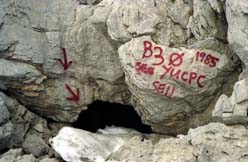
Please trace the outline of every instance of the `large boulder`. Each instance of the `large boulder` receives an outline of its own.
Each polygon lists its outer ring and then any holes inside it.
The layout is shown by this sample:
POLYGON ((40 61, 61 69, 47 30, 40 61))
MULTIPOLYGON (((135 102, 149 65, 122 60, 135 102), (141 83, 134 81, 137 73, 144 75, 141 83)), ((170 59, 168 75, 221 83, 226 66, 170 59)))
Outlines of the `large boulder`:
MULTIPOLYGON (((209 106, 214 100, 218 91, 220 91, 223 84, 228 78, 234 67, 231 58, 230 51, 222 44, 223 48, 218 50, 209 48, 203 43, 202 47, 199 45, 189 49, 185 48, 172 48, 154 43, 149 36, 143 36, 145 37, 135 38, 119 48, 119 54, 125 74, 126 81, 132 94, 133 104, 145 123, 151 125, 156 132, 167 133, 183 132, 185 128, 194 126, 205 120, 203 116, 197 115, 214 107, 209 106)), ((219 47, 222 45, 219 42, 219 47)))

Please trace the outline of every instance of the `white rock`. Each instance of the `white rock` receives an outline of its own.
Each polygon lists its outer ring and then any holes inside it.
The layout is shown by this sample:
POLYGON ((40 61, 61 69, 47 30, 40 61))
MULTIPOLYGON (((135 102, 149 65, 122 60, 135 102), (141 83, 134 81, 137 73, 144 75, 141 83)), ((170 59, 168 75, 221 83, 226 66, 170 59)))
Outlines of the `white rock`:
POLYGON ((75 162, 79 162, 89 160, 93 162, 104 162, 111 154, 119 149, 123 144, 126 139, 124 138, 113 135, 109 135, 97 134, 92 133, 78 129, 67 127, 63 127, 59 132, 57 136, 53 138, 50 142, 55 151, 66 161, 71 162, 71 161, 75 162))

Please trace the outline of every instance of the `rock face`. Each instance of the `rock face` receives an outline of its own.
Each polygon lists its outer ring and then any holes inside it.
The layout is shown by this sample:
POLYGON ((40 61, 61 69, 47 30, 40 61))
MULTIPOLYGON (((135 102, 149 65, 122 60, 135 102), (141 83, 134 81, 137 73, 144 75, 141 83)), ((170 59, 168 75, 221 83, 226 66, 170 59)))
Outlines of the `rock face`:
POLYGON ((248 122, 248 108, 247 110, 248 104, 248 78, 245 78, 235 83, 233 92, 230 98, 229 98, 224 94, 221 95, 216 104, 212 116, 213 114, 213 118, 215 118, 227 124, 247 124, 248 122))
POLYGON ((221 53, 210 49, 205 49, 200 47, 192 49, 181 48, 179 49, 159 45, 153 42, 150 37, 145 36, 140 38, 135 38, 119 48, 119 53, 122 65, 125 73, 126 81, 133 96, 133 102, 143 121, 152 126, 153 130, 160 132, 169 132, 173 133, 183 131, 179 129, 195 126, 193 124, 196 120, 195 114, 200 113, 206 110, 206 106, 213 100, 217 90, 219 90, 224 80, 227 80, 227 76, 233 69, 232 63, 228 51, 221 53))
POLYGON ((247 27, 248 19, 247 12, 248 14, 248 7, 247 2, 246 0, 234 1, 230 0, 226 0, 226 14, 228 25, 228 41, 231 47, 237 54, 240 58, 245 66, 246 67, 247 67, 248 61, 247 53, 248 49, 247 45, 248 41, 247 37, 248 31, 247 27))
MULTIPOLYGON (((19 104, 16 100, 10 98, 1 92, 0 93, 0 108, 1 116, 0 114, 1 119, 0 126, 0 151, 5 150, 3 149, 14 147, 18 147, 22 146, 26 136, 26 144, 28 140, 29 139, 33 137, 31 136, 37 136, 35 137, 37 138, 32 141, 32 145, 40 145, 41 143, 45 145, 44 143, 49 141, 48 140, 48 139, 51 135, 51 133, 47 126, 47 121, 44 119, 36 115, 29 111, 23 106, 19 104)), ((34 147, 31 148, 25 145, 26 147, 24 148, 28 148, 32 149, 32 153, 36 151, 37 153, 38 148, 34 147)))
MULTIPOLYGON (((236 77, 235 66, 237 60, 234 53, 230 51, 226 43, 227 31, 227 22, 225 18, 225 10, 224 1, 208 0, 186 1, 159 0, 153 1, 147 0, 141 1, 125 0, 63 0, 46 1, 26 0, 0 0, 0 66, 5 68, 0 68, 0 89, 4 91, 34 112, 60 122, 74 122, 81 111, 87 109, 87 105, 97 100, 107 101, 133 105, 142 118, 143 122, 151 125, 154 131, 162 133, 178 133, 208 121, 211 117, 211 112, 215 99, 224 86, 224 79, 233 84, 236 77), (233 77, 229 78, 231 72, 233 77)), ((227 13, 231 10, 227 9, 227 13)))

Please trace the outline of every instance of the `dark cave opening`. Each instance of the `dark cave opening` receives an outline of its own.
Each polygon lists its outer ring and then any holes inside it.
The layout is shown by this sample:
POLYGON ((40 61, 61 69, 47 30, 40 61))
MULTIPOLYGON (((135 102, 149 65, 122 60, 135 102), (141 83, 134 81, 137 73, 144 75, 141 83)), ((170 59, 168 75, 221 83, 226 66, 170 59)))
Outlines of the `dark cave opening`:
POLYGON ((141 119, 137 113, 132 106, 125 105, 116 103, 112 103, 99 101, 96 101, 89 105, 88 104, 88 109, 84 111, 81 112, 77 121, 73 123, 73 127, 85 130, 92 132, 96 132, 98 129, 102 129, 106 127, 107 126, 115 126, 120 127, 131 128, 143 133, 152 133, 152 130, 150 126, 146 125, 144 125, 141 121, 141 119))

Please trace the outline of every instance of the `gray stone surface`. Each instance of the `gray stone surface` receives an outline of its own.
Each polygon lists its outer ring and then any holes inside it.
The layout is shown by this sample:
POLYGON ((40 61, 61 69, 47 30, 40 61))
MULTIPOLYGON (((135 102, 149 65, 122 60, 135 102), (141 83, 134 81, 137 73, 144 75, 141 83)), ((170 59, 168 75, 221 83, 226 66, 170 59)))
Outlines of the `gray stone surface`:
POLYGON ((248 61, 248 57, 247 55, 248 49, 247 45, 248 41, 247 37, 248 33, 247 25, 248 23, 248 15, 247 17, 248 10, 247 1, 245 0, 234 1, 232 0, 226 0, 226 14, 228 25, 228 41, 230 45, 230 46, 237 54, 240 58, 244 65, 247 67, 248 61))
MULTIPOLYGON (((52 134, 48 128, 47 121, 44 119, 31 112, 15 100, 7 96, 1 92, 0 93, 0 100, 2 104, 3 105, 8 109, 9 113, 9 119, 8 123, 4 125, 0 125, 0 132, 1 136, 0 136, 2 142, 0 143, 1 147, 10 148, 13 147, 21 147, 23 142, 24 142, 24 136, 29 137, 30 134, 34 134, 38 135, 37 139, 33 140, 34 144, 38 142, 42 143, 45 146, 44 141, 47 143, 49 138, 52 134), (41 141, 40 137, 44 140, 43 142, 39 142, 41 141), (2 134, 3 134, 5 135, 3 137, 2 134), (2 140, 5 139, 4 142, 2 140)), ((38 150, 38 145, 37 148, 38 150)))
POLYGON ((36 157, 40 157, 46 155, 48 153, 49 147, 44 141, 42 138, 34 134, 27 136, 24 141, 22 146, 23 150, 27 153, 33 154, 36 157))
POLYGON ((57 159, 53 158, 45 158, 41 160, 39 161, 41 162, 59 162, 57 159))
POLYGON ((246 162, 248 159, 247 155, 248 153, 247 146, 248 148, 248 129, 243 126, 235 126, 229 127, 223 124, 217 123, 210 123, 210 124, 194 129, 190 129, 187 135, 179 135, 176 137, 164 137, 157 135, 126 135, 126 136, 119 134, 106 135, 100 134, 94 134, 80 130, 78 130, 71 128, 63 128, 60 132, 51 142, 56 151, 68 162, 72 161, 79 162, 80 160, 79 155, 81 155, 81 160, 87 161, 108 162, 142 162, 146 161, 153 162, 220 162, 246 162), (118 150, 117 151, 105 148, 104 150, 110 151, 109 156, 99 156, 102 151, 99 150, 100 146, 102 148, 106 147, 110 148, 114 144, 115 146, 119 145, 118 150), (104 139, 109 137, 112 138, 111 144, 107 146, 104 144, 104 139), (89 152, 95 150, 93 157, 89 152), (81 143, 74 143, 74 138, 81 143), (84 150, 85 146, 89 146, 88 149, 84 150), (115 139, 122 139, 121 142, 117 140, 115 139))
MULTIPOLYGON (((5 91, 33 112, 60 122, 72 122, 76 121, 80 112, 87 109, 88 105, 97 100, 107 101, 133 105, 142 118, 144 122, 150 124, 156 132, 169 133, 185 132, 189 127, 194 127, 210 120, 210 111, 219 92, 230 89, 223 90, 225 81, 231 83, 236 79, 233 63, 236 59, 234 53, 228 50, 227 39, 227 29, 229 33, 228 38, 234 51, 238 53, 232 45, 242 41, 237 38, 232 39, 232 32, 243 38, 245 34, 241 33, 244 23, 236 29, 232 27, 246 17, 239 11, 240 15, 236 16, 233 12, 241 6, 242 10, 247 11, 242 5, 243 1, 235 2, 227 1, 227 8, 223 0, 158 0, 154 1, 148 0, 137 1, 129 0, 62 0, 44 1, 28 0, 0 0, 0 66, 5 68, 0 68, 0 89, 5 91), (187 66, 181 66, 181 71, 194 70, 190 77, 195 77, 195 73, 202 75, 198 81, 206 75, 204 82, 207 86, 201 89, 196 86, 202 86, 198 83, 192 83, 190 87, 180 81, 167 78, 167 82, 179 86, 180 93, 169 101, 152 92, 149 78, 139 79, 130 77, 133 72, 125 66, 125 55, 129 49, 118 55, 118 48, 122 48, 136 40, 142 40, 145 36, 158 45, 163 46, 164 52, 187 52, 187 66), (214 61, 206 60, 207 55, 197 64, 189 62, 194 60, 193 54, 200 50, 219 58, 218 66, 214 67, 214 61), (66 72, 58 60, 64 57, 60 48, 66 48, 68 62, 72 62, 66 72), (71 101, 70 97, 76 90, 79 98, 77 102, 71 101), (232 73, 234 77, 227 77, 232 73), (225 11, 228 19, 226 22, 225 11), (146 96, 146 100, 141 99, 146 96)), ((167 88, 164 84, 156 82, 154 87, 159 87, 161 92, 167 88)), ((155 48, 156 52, 160 52, 159 48, 155 48)), ((156 61, 160 56, 156 53, 156 61)), ((163 55, 168 58, 169 53, 163 55)), ((35 127, 40 131, 39 126, 35 127)))
POLYGON ((145 123, 151 125, 154 131, 164 133, 182 131, 184 127, 192 127, 200 121, 204 121, 203 118, 198 121, 195 121, 197 112, 202 112, 207 110, 207 109, 220 87, 229 77, 229 72, 233 71, 234 65, 229 54, 225 49, 225 45, 221 45, 217 40, 216 42, 220 44, 219 49, 215 49, 212 45, 213 50, 205 45, 207 41, 194 45, 192 49, 180 48, 172 48, 154 43, 149 36, 143 36, 145 37, 135 38, 119 48, 119 54, 122 66, 125 73, 125 78, 133 97, 133 104, 145 123), (197 55, 201 53, 198 51, 203 51, 213 56, 217 59, 216 64, 212 62, 208 64, 201 62, 197 55), (144 64, 147 66, 141 69, 144 64), (190 79, 194 75, 194 79, 190 79), (174 63, 173 59, 177 60, 174 63), (188 116, 182 114, 188 114, 188 116), (178 59, 177 57, 182 57, 178 59))
POLYGON ((15 162, 15 160, 17 157, 22 155, 23 154, 22 149, 12 149, 7 152, 1 155, 0 156, 0 162, 15 162))
POLYGON ((0 156, 0 162, 38 162, 32 154, 27 155, 23 155, 23 153, 22 149, 12 149, 7 152, 1 155, 0 156))
POLYGON ((37 161, 33 155, 32 154, 30 155, 24 155, 20 157, 19 156, 16 160, 16 162, 37 162, 37 161))
POLYGON ((11 122, 9 122, 5 124, 0 126, 0 151, 4 150, 4 149, 12 147, 11 146, 11 142, 13 134, 13 126, 11 122))
POLYGON ((173 162, 230 162, 246 162, 248 159, 247 155, 248 151, 248 142, 247 138, 248 130, 244 127, 240 126, 234 127, 228 127, 222 124, 215 123, 211 123, 211 124, 194 129, 190 130, 187 135, 180 135, 176 138, 172 138, 165 139, 161 138, 158 142, 154 143, 148 139, 143 139, 140 137, 134 137, 124 143, 125 144, 106 161, 111 162, 122 162, 126 161, 135 162, 142 162, 146 161, 155 162, 173 162))
POLYGON ((5 123, 7 122, 5 121, 8 121, 10 115, 8 110, 6 106, 5 106, 3 101, 0 100, 0 125, 1 125, 5 123))
POLYGON ((248 124, 248 97, 247 93, 248 85, 248 79, 247 77, 235 83, 232 95, 228 98, 225 94, 222 94, 218 100, 215 106, 215 108, 212 114, 213 118, 217 120, 221 121, 227 124, 248 124))

